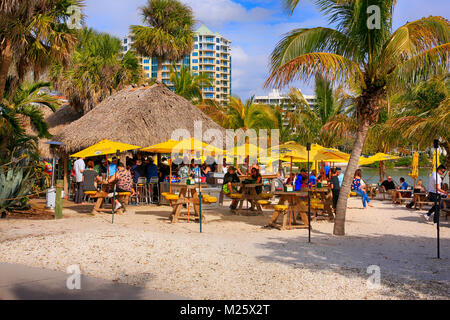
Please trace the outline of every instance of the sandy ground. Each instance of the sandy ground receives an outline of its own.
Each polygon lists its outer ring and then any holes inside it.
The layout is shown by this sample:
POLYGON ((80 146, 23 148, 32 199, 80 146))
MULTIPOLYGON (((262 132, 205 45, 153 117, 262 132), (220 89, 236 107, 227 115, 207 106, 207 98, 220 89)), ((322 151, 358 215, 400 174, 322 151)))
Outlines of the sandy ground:
POLYGON ((171 208, 152 206, 140 207, 130 206, 123 216, 115 216, 115 222, 111 225, 111 215, 88 216, 92 206, 66 203, 63 220, 18 220, 8 219, 0 221, 0 261, 63 271, 70 265, 78 264, 84 275, 129 284, 196 299, 450 299, 450 222, 443 220, 441 227, 441 260, 436 259, 436 229, 432 222, 426 222, 417 211, 407 209, 403 206, 395 206, 387 201, 372 201, 375 207, 362 211, 361 199, 353 198, 349 200, 345 237, 332 236, 333 224, 325 221, 312 222, 312 243, 308 243, 308 231, 302 229, 286 231, 262 228, 269 220, 271 212, 266 210, 263 217, 230 215, 227 207, 206 212, 208 223, 203 225, 203 233, 199 233, 199 223, 186 223, 170 224, 167 219, 171 208), (369 274, 367 268, 373 265, 380 267, 381 284, 377 289, 367 285, 369 274))

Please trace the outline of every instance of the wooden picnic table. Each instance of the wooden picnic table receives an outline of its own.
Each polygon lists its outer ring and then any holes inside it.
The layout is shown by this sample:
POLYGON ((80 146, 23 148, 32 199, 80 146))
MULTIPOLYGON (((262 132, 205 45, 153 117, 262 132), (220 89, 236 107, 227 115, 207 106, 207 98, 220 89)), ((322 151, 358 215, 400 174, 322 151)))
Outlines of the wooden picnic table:
POLYGON ((371 200, 375 199, 377 192, 377 187, 379 187, 375 184, 369 184, 371 185, 367 185, 367 192, 371 200))
POLYGON ((261 183, 255 184, 247 184, 242 182, 240 183, 233 183, 232 186, 239 186, 242 197, 239 201, 237 211, 240 212, 243 210, 246 210, 248 216, 249 214, 248 209, 243 209, 243 205, 245 201, 249 202, 252 208, 257 208, 254 214, 251 215, 262 215, 263 211, 261 206, 258 202, 258 200, 262 200, 262 197, 256 191, 257 186, 262 188, 265 185, 261 183))
MULTIPOLYGON (((177 183, 171 185, 172 189, 180 189, 179 194, 179 199, 175 201, 171 202, 173 209, 169 217, 172 223, 176 223, 180 220, 187 220, 188 222, 191 220, 200 221, 200 209, 199 194, 196 192, 198 187, 200 191, 204 188, 208 188, 208 185, 203 183, 199 185, 198 183, 194 185, 188 185, 184 183, 177 183), (194 214, 195 215, 191 216, 189 210, 191 203, 194 208, 194 214), (187 205, 186 210, 182 211, 183 205, 187 205)), ((202 222, 206 224, 206 218, 204 214, 202 214, 202 222)))
POLYGON ((441 212, 444 213, 447 221, 449 214, 450 216, 450 198, 442 198, 441 201, 441 212))
POLYGON ((393 198, 393 202, 396 203, 398 200, 400 203, 400 204, 405 200, 411 200, 412 198, 412 196, 413 190, 397 190, 397 188, 394 192, 393 198), (406 193, 410 193, 411 195, 411 197, 403 197, 403 193, 404 195, 406 193))
POLYGON ((282 212, 283 216, 283 221, 281 226, 277 221, 281 212, 279 211, 274 211, 273 215, 270 221, 268 226, 278 228, 282 230, 285 230, 289 228, 308 228, 309 224, 307 213, 307 204, 305 204, 305 200, 303 198, 308 196, 308 192, 298 191, 300 192, 276 192, 273 194, 280 196, 278 205, 286 205, 289 210, 282 212), (302 225, 297 222, 297 215, 299 215, 303 223, 302 225))
POLYGON ((429 201, 425 201, 427 200, 427 193, 413 193, 414 208, 417 209, 422 210, 423 203, 424 204, 425 204, 429 201))
MULTIPOLYGON (((320 200, 323 204, 324 208, 322 212, 327 215, 329 219, 335 218, 332 209, 332 196, 331 189, 328 187, 323 187, 321 188, 312 188, 310 189, 312 198, 314 196, 320 200)), ((319 210, 314 210, 316 219, 317 217, 317 211, 319 210)))
MULTIPOLYGON (((109 183, 106 181, 102 181, 104 182, 98 182, 97 184, 101 186, 101 190, 96 193, 95 195, 91 195, 90 198, 96 199, 96 201, 93 209, 91 213, 91 214, 100 213, 112 213, 112 207, 110 208, 104 208, 105 201, 108 196, 110 190, 113 190, 114 183, 109 183)), ((123 207, 116 212, 119 213, 123 213, 123 207)))

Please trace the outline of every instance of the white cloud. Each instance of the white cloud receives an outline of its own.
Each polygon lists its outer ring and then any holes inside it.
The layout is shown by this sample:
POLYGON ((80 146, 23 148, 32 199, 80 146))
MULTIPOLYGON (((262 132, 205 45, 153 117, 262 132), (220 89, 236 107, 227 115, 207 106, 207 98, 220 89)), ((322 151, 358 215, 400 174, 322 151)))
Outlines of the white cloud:
POLYGON ((195 16, 198 21, 207 25, 213 28, 216 27, 220 27, 227 23, 236 22, 248 22, 263 21, 271 16, 272 11, 270 10, 258 7, 248 10, 242 5, 230 0, 182 0, 182 2, 186 3, 193 9, 195 16))

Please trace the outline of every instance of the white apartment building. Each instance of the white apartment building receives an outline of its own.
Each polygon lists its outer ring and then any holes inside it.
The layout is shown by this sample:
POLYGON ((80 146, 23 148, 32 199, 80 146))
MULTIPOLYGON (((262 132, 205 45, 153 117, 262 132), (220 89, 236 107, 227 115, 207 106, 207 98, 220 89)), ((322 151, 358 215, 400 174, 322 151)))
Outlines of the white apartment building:
MULTIPOLYGON (((202 73, 209 75, 212 79, 213 86, 202 88, 204 98, 218 100, 221 104, 225 104, 231 94, 231 47, 230 49, 231 42, 218 33, 214 33, 203 24, 199 29, 195 31, 195 42, 193 51, 181 61, 177 63, 178 70, 181 65, 189 67, 194 75, 202 73)), ((154 57, 141 57, 140 62, 144 70, 146 78, 157 78, 157 59, 154 57)), ((169 88, 173 89, 170 79, 170 68, 171 64, 168 60, 163 63, 163 73, 162 80, 169 88)), ((132 44, 134 40, 133 36, 129 36, 123 39, 123 52, 125 53, 132 48, 132 44)))
MULTIPOLYGON (((287 93, 281 93, 278 89, 274 89, 266 96, 254 96, 254 103, 265 104, 275 106, 283 106, 283 117, 286 118, 286 112, 292 112, 296 110, 298 106, 289 104, 291 100, 287 93)), ((314 107, 317 103, 316 97, 313 95, 303 95, 306 100, 310 106, 310 107, 314 107)), ((283 125, 288 125, 287 120, 283 125)))

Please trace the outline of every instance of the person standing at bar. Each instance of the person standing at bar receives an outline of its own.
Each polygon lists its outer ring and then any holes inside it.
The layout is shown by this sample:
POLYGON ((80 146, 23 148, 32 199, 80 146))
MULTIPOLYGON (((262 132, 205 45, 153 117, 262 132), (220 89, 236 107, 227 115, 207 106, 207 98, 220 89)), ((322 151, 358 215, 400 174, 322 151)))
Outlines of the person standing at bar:
POLYGON ((75 161, 74 165, 75 179, 77 187, 76 193, 75 196, 75 203, 81 204, 83 201, 84 196, 83 189, 83 174, 85 170, 85 166, 84 157, 80 157, 75 161))

